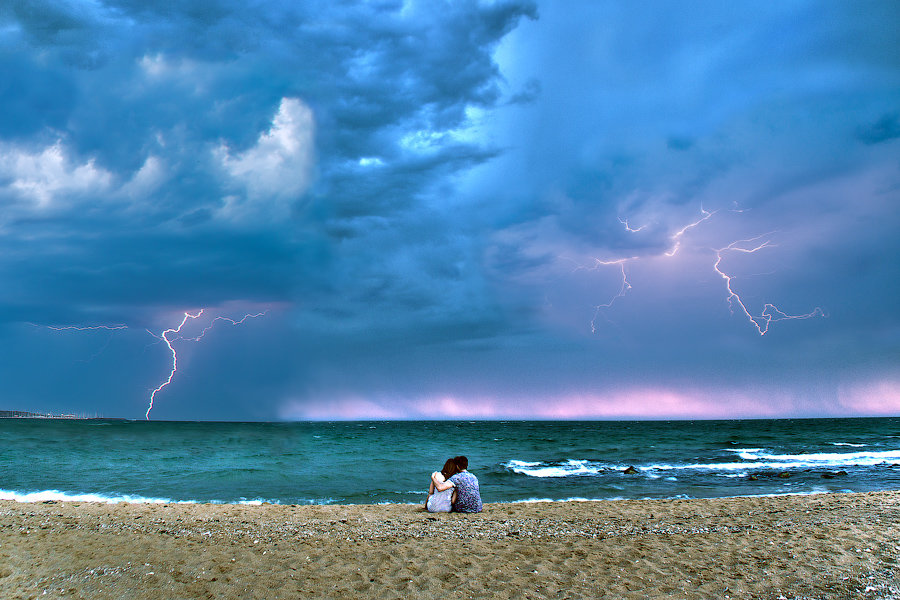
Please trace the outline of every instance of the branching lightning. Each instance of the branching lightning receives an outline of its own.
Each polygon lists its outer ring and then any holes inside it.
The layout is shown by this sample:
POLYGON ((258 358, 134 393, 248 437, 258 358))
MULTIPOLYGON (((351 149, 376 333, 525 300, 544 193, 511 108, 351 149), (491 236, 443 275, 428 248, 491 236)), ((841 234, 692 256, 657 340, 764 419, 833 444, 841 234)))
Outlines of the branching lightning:
MULTIPOLYGON (((76 326, 75 325, 63 326, 39 325, 31 322, 27 324, 37 327, 41 327, 55 331, 77 331, 81 332, 88 331, 98 331, 103 330, 112 331, 128 329, 127 325, 122 324, 108 325, 76 326)), ((102 354, 111 343, 114 333, 110 333, 105 343, 96 351, 86 359, 81 359, 77 362, 82 362, 89 363, 102 354)))
MULTIPOLYGON (((149 420, 157 394, 171 383, 178 369, 178 358, 176 349, 173 343, 180 340, 196 342, 201 340, 206 334, 218 321, 225 321, 235 326, 242 324, 249 319, 264 316, 268 311, 245 315, 237 320, 223 316, 216 316, 194 337, 185 337, 181 334, 188 322, 199 318, 204 313, 204 309, 200 309, 195 313, 185 312, 180 324, 176 327, 166 329, 159 334, 146 330, 149 334, 166 345, 172 357, 172 364, 168 377, 151 392, 145 418, 149 420)), ((77 325, 58 326, 40 325, 33 323, 28 323, 33 326, 45 328, 55 331, 88 331, 107 330, 111 331, 129 329, 125 324, 81 326, 77 325)), ((91 357, 92 360, 109 345, 109 339, 107 344, 91 357)))
POLYGON ((732 286, 735 277, 724 272, 720 267, 725 252, 753 253, 774 245, 767 239, 758 244, 768 233, 748 239, 735 241, 723 248, 715 250, 716 258, 713 268, 725 281, 728 295, 726 300, 733 315, 737 304, 741 311, 756 328, 760 336, 766 335, 771 323, 784 320, 807 319, 819 316, 826 316, 821 308, 817 307, 810 313, 795 315, 789 315, 770 303, 766 303, 760 315, 756 316, 752 315, 738 293, 735 292, 732 286), (747 248, 743 245, 753 245, 747 248))
POLYGON ((627 219, 622 219, 620 216, 618 219, 621 224, 625 227, 626 231, 633 233, 639 232, 647 227, 646 224, 641 226, 637 228, 633 228, 629 226, 627 219))
POLYGON ((590 324, 592 333, 596 333, 596 320, 599 315, 601 310, 611 308, 614 302, 619 298, 623 298, 632 287, 627 278, 627 274, 625 268, 625 263, 632 259, 622 259, 611 261, 601 261, 596 259, 594 270, 600 266, 618 264, 621 269, 621 286, 619 292, 606 303, 595 306, 595 311, 590 324))
MULTIPOLYGON (((733 284, 735 277, 725 272, 722 267, 722 262, 726 253, 732 252, 749 254, 775 246, 768 238, 773 232, 751 238, 737 240, 722 248, 714 250, 715 258, 713 268, 725 282, 727 294, 726 300, 732 313, 737 309, 745 315, 761 336, 765 335, 772 323, 787 320, 799 320, 826 316, 825 312, 817 306, 812 312, 802 314, 789 314, 770 303, 765 303, 759 316, 752 314, 739 294, 735 291, 733 284)), ((588 269, 595 270, 602 266, 619 265, 621 272, 621 284, 617 293, 607 302, 595 306, 595 310, 590 322, 591 333, 596 333, 596 321, 601 312, 612 307, 616 300, 623 298, 632 287, 626 272, 626 263, 656 256, 674 257, 682 247, 682 238, 691 229, 698 226, 715 215, 719 211, 707 211, 701 205, 699 218, 683 227, 669 237, 671 244, 668 250, 659 255, 643 257, 637 256, 612 260, 594 259, 594 264, 588 269)), ((647 226, 635 228, 630 226, 627 219, 619 217, 619 221, 628 233, 637 233, 647 226)), ((731 212, 745 212, 736 209, 731 212)))
POLYGON ((701 205, 701 218, 687 225, 670 237, 673 245, 669 251, 665 253, 665 256, 670 257, 674 256, 680 248, 681 244, 681 237, 689 230, 710 218, 718 211, 713 211, 711 212, 704 210, 701 205))
POLYGON ((259 313, 246 315, 237 321, 227 317, 219 316, 215 317, 208 326, 203 329, 198 336, 191 338, 181 338, 187 341, 199 341, 214 325, 219 320, 227 321, 233 325, 239 325, 244 323, 247 319, 260 317, 265 315, 267 311, 264 311, 259 313))
POLYGON ((33 323, 29 324, 39 327, 44 327, 56 331, 72 330, 79 331, 102 330, 116 330, 127 329, 127 326, 123 324, 113 325, 82 326, 64 326, 60 327, 47 325, 43 326, 37 325, 33 323))
MULTIPOLYGON (((179 333, 189 319, 197 319, 203 312, 202 308, 195 315, 185 311, 184 317, 177 328, 164 330, 159 337, 168 347, 172 355, 172 368, 166 381, 159 385, 151 394, 148 408, 145 415, 146 420, 149 420, 151 410, 152 410, 156 394, 171 383, 177 369, 177 354, 168 335, 171 333, 179 333)), ((153 335, 152 332, 147 331, 153 335)))
POLYGON ((205 310, 201 309, 195 314, 186 311, 182 320, 178 327, 164 330, 161 334, 157 335, 147 330, 150 334, 164 342, 172 355, 172 367, 167 379, 151 392, 148 408, 145 415, 146 420, 150 420, 150 413, 153 408, 156 394, 171 383, 174 376, 177 371, 177 352, 172 343, 177 340, 190 341, 198 341, 220 320, 226 321, 234 325, 242 324, 248 319, 264 316, 266 312, 246 315, 238 320, 220 316, 215 317, 197 336, 188 338, 178 336, 188 321, 199 318, 205 310))

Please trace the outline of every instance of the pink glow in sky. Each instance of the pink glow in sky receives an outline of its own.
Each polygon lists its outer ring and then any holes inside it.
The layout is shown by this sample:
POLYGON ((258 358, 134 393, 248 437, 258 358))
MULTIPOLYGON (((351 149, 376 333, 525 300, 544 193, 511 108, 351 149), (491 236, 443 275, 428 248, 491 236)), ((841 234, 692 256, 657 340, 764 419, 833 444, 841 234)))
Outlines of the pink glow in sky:
POLYGON ((448 419, 619 420, 773 418, 821 416, 888 416, 900 413, 900 383, 893 381, 878 381, 844 387, 833 402, 826 403, 815 397, 796 397, 777 389, 748 392, 708 391, 675 391, 662 388, 635 388, 606 395, 585 393, 573 393, 544 398, 522 398, 433 396, 405 401, 397 398, 364 399, 357 397, 344 397, 312 404, 288 401, 282 408, 280 417, 287 420, 448 419))

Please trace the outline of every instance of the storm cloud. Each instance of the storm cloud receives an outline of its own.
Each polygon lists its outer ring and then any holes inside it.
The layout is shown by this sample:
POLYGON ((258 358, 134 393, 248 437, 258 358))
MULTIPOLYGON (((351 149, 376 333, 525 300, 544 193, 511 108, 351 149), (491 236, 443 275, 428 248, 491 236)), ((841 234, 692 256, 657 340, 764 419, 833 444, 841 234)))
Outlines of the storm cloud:
POLYGON ((865 11, 839 5, 655 4, 641 10, 614 3, 450 2, 107 2, 12 2, 0 13, 0 337, 0 400, 5 408, 143 416, 148 396, 172 366, 160 334, 200 307, 208 318, 267 312, 236 327, 219 321, 199 342, 178 341, 179 373, 157 399, 156 418, 589 418, 892 414, 900 410, 898 288, 900 60, 894 3, 869 3, 865 11), (48 327, 126 324, 126 330, 61 330, 48 327))

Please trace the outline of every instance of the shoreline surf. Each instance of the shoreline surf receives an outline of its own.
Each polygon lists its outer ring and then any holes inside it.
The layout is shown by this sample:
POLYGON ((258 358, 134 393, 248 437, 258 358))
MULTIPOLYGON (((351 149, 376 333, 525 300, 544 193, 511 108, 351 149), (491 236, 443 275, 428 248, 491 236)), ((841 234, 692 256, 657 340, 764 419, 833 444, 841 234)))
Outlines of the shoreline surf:
MULTIPOLYGON (((369 504, 362 504, 313 499, 304 501, 286 502, 274 499, 256 498, 231 501, 225 500, 200 500, 161 498, 149 498, 125 495, 115 496, 106 496, 88 493, 78 494, 70 494, 53 490, 19 493, 0 489, 0 501, 9 501, 26 504, 77 503, 152 505, 176 505, 255 506, 266 505, 295 507, 302 506, 416 506, 422 504, 426 495, 425 491, 421 492, 422 502, 380 502, 369 504)), ((552 498, 535 497, 499 502, 494 504, 567 503, 637 501, 701 500, 778 497, 791 496, 808 496, 826 494, 841 494, 864 493, 850 490, 818 491, 814 490, 763 494, 754 494, 708 497, 694 497, 684 496, 631 498, 619 497, 592 498, 586 497, 552 498)), ((880 490, 886 492, 900 491, 900 487, 896 490, 880 490)))
POLYGON ((859 492, 900 489, 900 418, 731 422, 375 422, 287 423, 95 423, 59 420, 0 422, 0 435, 6 443, 0 453, 0 496, 61 500, 68 496, 122 501, 311 504, 413 504, 423 501, 429 475, 450 455, 467 454, 486 502, 511 502, 538 499, 714 498, 809 492, 859 492))

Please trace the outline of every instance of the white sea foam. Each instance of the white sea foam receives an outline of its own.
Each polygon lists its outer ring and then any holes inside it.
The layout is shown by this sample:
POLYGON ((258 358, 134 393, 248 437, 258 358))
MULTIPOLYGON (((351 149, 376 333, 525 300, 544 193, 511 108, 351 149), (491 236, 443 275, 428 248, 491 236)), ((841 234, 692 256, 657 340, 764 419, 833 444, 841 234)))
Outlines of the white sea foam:
POLYGON ((512 460, 503 465, 516 473, 542 478, 555 478, 575 476, 595 475, 609 467, 586 460, 571 459, 563 463, 551 464, 512 460))
MULTIPOLYGON (((511 501, 510 504, 523 503, 528 503, 551 502, 557 503, 566 502, 602 502, 626 500, 626 496, 618 496, 614 497, 594 498, 573 497, 562 499, 538 498, 533 498, 511 501)), ((822 488, 817 488, 813 490, 807 491, 778 492, 766 494, 753 494, 742 496, 721 496, 721 498, 736 498, 740 497, 751 498, 779 497, 792 496, 807 496, 833 493, 832 491, 822 488)), ((686 494, 678 494, 671 496, 645 496, 641 499, 648 500, 673 499, 689 499, 702 498, 702 496, 694 496, 686 494)), ((848 493, 852 490, 839 490, 848 493)))
POLYGON ((33 492, 18 492, 7 490, 0 490, 0 500, 12 500, 25 503, 30 502, 58 501, 75 502, 94 502, 111 504, 124 503, 164 504, 168 503, 189 504, 197 503, 194 501, 176 501, 165 498, 151 498, 124 494, 111 496, 89 493, 80 494, 63 492, 56 490, 48 490, 33 492))
POLYGON ((565 502, 591 502, 610 501, 623 500, 624 497, 593 498, 577 497, 571 497, 569 498, 560 499, 544 498, 530 498, 511 501, 510 504, 523 503, 529 503, 552 502, 556 503, 565 502))
POLYGON ((864 447, 867 445, 865 444, 859 444, 840 442, 832 442, 831 444, 835 446, 839 446, 858 447, 864 447))
POLYGON ((849 452, 792 454, 775 454, 754 449, 748 449, 738 452, 738 456, 745 460, 770 462, 774 464, 792 464, 803 467, 834 466, 869 466, 881 464, 888 462, 900 462, 900 450, 849 452))
POLYGON ((532 467, 540 465, 544 463, 538 462, 532 462, 515 460, 511 460, 505 465, 511 468, 522 467, 532 467))
MULTIPOLYGON (((92 502, 110 504, 126 503, 135 504, 238 504, 243 505, 282 504, 282 501, 262 498, 255 498, 251 499, 198 501, 194 500, 174 500, 169 498, 149 497, 125 494, 115 495, 108 495, 93 493, 71 493, 54 490, 47 490, 32 492, 20 492, 0 489, 0 500, 11 500, 24 503, 35 503, 48 501, 69 502, 92 502)), ((296 504, 329 504, 334 503, 335 499, 329 498, 311 500, 303 500, 292 502, 296 504)))
MULTIPOLYGON (((777 454, 763 448, 728 449, 743 461, 695 463, 657 463, 646 465, 634 465, 639 472, 652 479, 660 477, 660 472, 683 471, 710 472, 733 478, 745 476, 750 470, 771 469, 841 468, 873 466, 900 462, 900 450, 845 452, 831 452, 796 454, 777 454)), ((625 466, 609 464, 580 459, 570 459, 566 461, 551 463, 511 460, 502 465, 516 473, 537 478, 557 478, 598 475, 607 472, 621 471, 625 466)))
MULTIPOLYGON (((769 498, 791 496, 808 496, 832 493, 831 491, 819 488, 809 491, 802 491, 780 492, 764 494, 754 494, 743 496, 725 496, 728 497, 765 498, 769 498)), ((850 492, 850 490, 840 490, 839 493, 850 492)))

